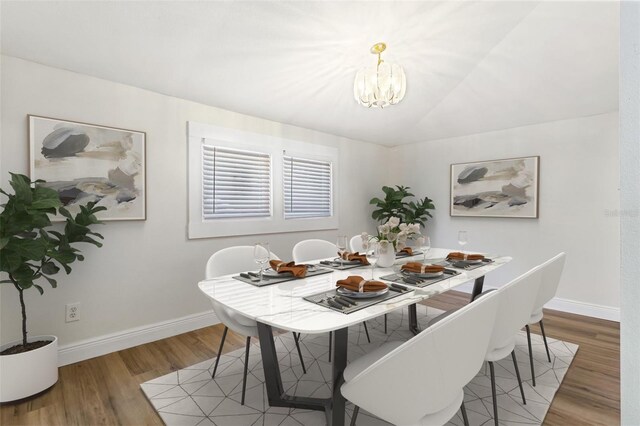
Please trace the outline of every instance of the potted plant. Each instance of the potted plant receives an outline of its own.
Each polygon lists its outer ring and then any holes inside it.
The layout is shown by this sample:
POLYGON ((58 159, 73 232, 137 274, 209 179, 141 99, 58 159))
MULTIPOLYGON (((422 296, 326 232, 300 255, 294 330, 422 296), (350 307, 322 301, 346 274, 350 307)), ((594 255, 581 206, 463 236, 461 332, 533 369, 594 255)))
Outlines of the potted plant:
POLYGON ((377 207, 372 213, 372 218, 381 223, 387 222, 390 218, 395 217, 399 219, 401 223, 405 223, 409 224, 416 223, 425 227, 425 222, 433 215, 427 210, 433 210, 435 207, 432 200, 427 197, 417 200, 404 200, 409 197, 415 197, 415 195, 409 192, 410 188, 398 185, 394 188, 386 186, 381 187, 384 193, 384 199, 375 197, 370 200, 370 204, 377 207))
POLYGON ((0 346, 0 403, 29 397, 48 388, 57 382, 57 338, 53 336, 43 336, 27 337, 27 319, 24 292, 34 287, 42 295, 45 289, 37 282, 47 281, 54 289, 58 282, 52 277, 63 268, 68 275, 71 271, 70 264, 85 259, 74 245, 81 242, 102 246, 98 239, 103 239, 102 235, 90 230, 90 226, 100 223, 94 214, 106 208, 96 207, 94 202, 89 202, 74 216, 64 207, 56 191, 42 185, 44 181, 31 182, 29 178, 23 175, 11 173, 10 185, 13 189, 13 194, 0 190, 8 199, 0 213, 0 270, 3 278, 0 283, 10 285, 18 291, 22 317, 22 340, 0 346), (52 226, 50 215, 61 214, 66 220, 64 228, 57 231, 52 226))
POLYGON ((399 217, 390 217, 386 222, 378 226, 378 231, 376 236, 371 236, 364 232, 361 235, 363 246, 367 251, 371 241, 377 241, 379 249, 379 256, 377 264, 383 267, 389 267, 394 263, 396 252, 404 249, 407 245, 407 240, 417 238, 421 236, 419 223, 401 223, 399 217))

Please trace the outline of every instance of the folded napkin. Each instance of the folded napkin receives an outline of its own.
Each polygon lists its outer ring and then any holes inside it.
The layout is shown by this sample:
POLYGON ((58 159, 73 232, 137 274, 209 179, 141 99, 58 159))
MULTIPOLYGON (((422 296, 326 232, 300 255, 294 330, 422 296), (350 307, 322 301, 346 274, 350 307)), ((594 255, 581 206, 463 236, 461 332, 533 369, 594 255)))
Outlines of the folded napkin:
POLYGON ((363 265, 369 265, 369 263, 365 255, 358 252, 353 253, 349 252, 344 252, 341 256, 339 253, 339 255, 343 260, 352 261, 358 261, 363 265))
POLYGON ((413 251, 410 247, 406 247, 401 250, 397 252, 400 253, 406 253, 410 256, 411 256, 413 255, 413 251))
MULTIPOLYGON (((452 252, 447 255, 447 259, 450 260, 465 260, 465 254, 460 252, 452 252)), ((466 260, 474 261, 475 260, 482 260, 484 259, 484 255, 478 254, 467 254, 466 256, 466 260)))
POLYGON ((350 276, 347 278, 342 280, 338 280, 335 287, 341 287, 347 290, 355 292, 374 292, 386 289, 387 285, 384 283, 379 281, 367 280, 360 276, 350 276))
POLYGON ((306 276, 307 270, 307 265, 297 265, 293 262, 289 262, 287 263, 280 260, 272 260, 269 262, 272 269, 279 273, 290 272, 296 277, 301 278, 306 276))
POLYGON ((408 262, 401 267, 402 270, 415 273, 434 273, 443 272, 445 268, 439 265, 426 265, 419 262, 408 262))

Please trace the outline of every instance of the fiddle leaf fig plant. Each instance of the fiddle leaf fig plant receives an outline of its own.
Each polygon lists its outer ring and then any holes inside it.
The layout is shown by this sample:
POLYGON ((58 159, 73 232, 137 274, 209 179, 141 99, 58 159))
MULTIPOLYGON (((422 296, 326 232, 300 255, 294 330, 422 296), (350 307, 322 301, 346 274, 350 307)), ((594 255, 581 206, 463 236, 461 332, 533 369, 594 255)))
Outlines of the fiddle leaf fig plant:
POLYGON ((101 247, 103 236, 91 230, 90 226, 102 223, 96 218, 95 213, 107 209, 92 202, 80 207, 80 211, 74 216, 64 207, 56 191, 42 185, 46 181, 38 180, 31 182, 27 176, 11 173, 10 183, 14 193, 10 194, 0 188, 0 192, 8 198, 0 213, 0 271, 7 274, 8 278, 0 281, 0 283, 11 285, 18 291, 22 315, 22 349, 16 352, 27 351, 27 320, 24 291, 34 288, 42 295, 44 290, 41 284, 46 280, 53 289, 58 285, 54 277, 62 267, 68 275, 71 271, 70 263, 85 260, 75 245, 82 242, 101 247), (55 216, 57 212, 67 220, 63 229, 57 232, 51 222, 50 216, 55 216))
POLYGON ((404 200, 407 198, 416 196, 409 191, 410 187, 396 185, 396 187, 383 186, 384 198, 373 197, 369 203, 377 208, 372 213, 372 218, 381 223, 386 222, 393 217, 399 218, 401 223, 411 224, 418 223, 424 227, 427 220, 432 216, 429 210, 435 209, 432 199, 426 197, 416 200, 404 200))

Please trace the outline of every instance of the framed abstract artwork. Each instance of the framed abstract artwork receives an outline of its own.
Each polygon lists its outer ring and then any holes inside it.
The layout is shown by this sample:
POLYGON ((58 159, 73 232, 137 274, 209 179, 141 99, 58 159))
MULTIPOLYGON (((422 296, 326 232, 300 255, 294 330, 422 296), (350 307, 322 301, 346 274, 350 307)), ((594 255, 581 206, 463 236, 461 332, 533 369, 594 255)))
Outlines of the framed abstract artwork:
POLYGON ((73 214, 83 205, 90 201, 96 201, 98 205, 107 207, 97 215, 102 220, 146 220, 146 133, 142 132, 58 119, 29 115, 30 171, 32 180, 41 179, 46 180, 46 186, 56 190, 66 208, 73 214))
POLYGON ((538 218, 539 180, 539 156, 456 164, 451 164, 450 216, 526 218, 538 218))

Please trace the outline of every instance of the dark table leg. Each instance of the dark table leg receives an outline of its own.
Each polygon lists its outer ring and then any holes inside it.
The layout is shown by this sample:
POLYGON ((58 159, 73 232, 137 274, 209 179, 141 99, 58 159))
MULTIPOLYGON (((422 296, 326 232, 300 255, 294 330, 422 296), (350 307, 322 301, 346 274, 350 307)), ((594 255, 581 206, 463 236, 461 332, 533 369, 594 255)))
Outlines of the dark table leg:
POLYGON ((475 279, 474 285, 471 297, 471 301, 473 301, 478 295, 482 293, 484 281, 484 276, 482 276, 475 279))
POLYGON ((416 304, 411 304, 413 305, 409 305, 408 309, 409 315, 409 330, 415 335, 419 334, 420 331, 418 327, 417 313, 417 309, 416 304))
MULTIPOLYGON (((260 346, 265 377, 265 382, 270 406, 277 407, 290 407, 314 410, 330 411, 332 399, 326 398, 314 398, 288 395, 284 392, 272 330, 271 326, 257 322, 258 327, 260 346)), ((346 364, 346 344, 344 350, 344 356, 345 360, 340 373, 340 378, 346 364)), ((334 372, 336 368, 334 360, 334 372)), ((336 356, 338 356, 338 351, 336 350, 336 356)), ((344 398, 342 403, 344 408, 344 398)))
POLYGON ((344 328, 334 331, 334 356, 332 369, 333 399, 331 410, 331 420, 328 424, 335 426, 339 425, 343 426, 345 421, 345 408, 346 402, 344 397, 342 396, 340 388, 344 381, 343 376, 343 372, 347 364, 348 328, 344 328))

